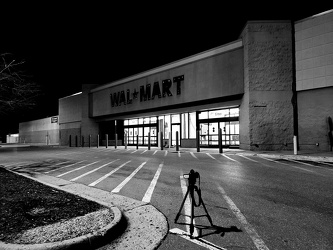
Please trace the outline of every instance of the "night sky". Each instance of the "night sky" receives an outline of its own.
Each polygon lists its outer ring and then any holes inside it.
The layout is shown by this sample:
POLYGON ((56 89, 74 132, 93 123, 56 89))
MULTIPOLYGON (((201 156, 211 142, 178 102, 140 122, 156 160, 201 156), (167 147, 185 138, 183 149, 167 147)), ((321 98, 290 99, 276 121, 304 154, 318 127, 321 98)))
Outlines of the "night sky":
POLYGON ((39 98, 36 108, 28 112, 14 114, 11 118, 1 119, 0 134, 18 132, 18 122, 58 115, 58 98, 73 94, 80 91, 82 83, 104 84, 142 72, 204 51, 237 40, 247 20, 292 20, 296 21, 333 8, 332 4, 327 3, 316 6, 304 2, 303 6, 289 6, 292 2, 283 4, 279 1, 268 2, 261 4, 244 5, 237 1, 234 6, 225 4, 221 0, 219 5, 198 1, 196 6, 193 1, 187 6, 169 2, 155 2, 159 4, 134 4, 129 2, 115 5, 110 0, 108 5, 94 4, 66 4, 61 5, 57 0, 53 5, 47 0, 47 4, 23 5, 16 3, 11 6, 1 6, 0 23, 0 53, 8 52, 14 54, 17 59, 24 59, 27 72, 32 75, 35 82, 41 85, 44 95, 39 98))

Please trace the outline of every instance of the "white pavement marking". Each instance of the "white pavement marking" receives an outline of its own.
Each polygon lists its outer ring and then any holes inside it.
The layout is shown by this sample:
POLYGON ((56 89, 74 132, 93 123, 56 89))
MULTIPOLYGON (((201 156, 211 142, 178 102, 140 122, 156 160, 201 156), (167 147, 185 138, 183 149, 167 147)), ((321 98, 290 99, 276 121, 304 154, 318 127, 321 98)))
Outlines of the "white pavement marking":
POLYGON ((162 170, 164 163, 163 165, 163 161, 159 166, 159 167, 156 172, 154 177, 150 184, 150 185, 145 194, 142 200, 144 202, 150 202, 154 189, 158 180, 160 174, 162 170))
POLYGON ((60 177, 67 174, 72 172, 77 171, 86 167, 94 164, 100 161, 96 161, 91 163, 80 167, 69 171, 56 176, 56 177, 60 177))
POLYGON ((164 157, 165 156, 167 156, 168 152, 169 151, 165 151, 164 157))
POLYGON ((192 242, 198 245, 207 248, 205 249, 216 250, 226 250, 226 248, 221 247, 214 244, 204 239, 200 238, 191 238, 189 234, 182 230, 177 228, 174 228, 169 230, 170 233, 178 235, 183 238, 192 242))
POLYGON ((71 181, 75 181, 83 177, 96 171, 102 168, 115 162, 116 161, 120 160, 119 159, 115 159, 117 160, 114 160, 103 165, 97 168, 83 174, 70 180, 71 181))
POLYGON ((178 157, 181 157, 180 151, 178 151, 178 157))
POLYGON ((193 157, 197 159, 198 159, 194 153, 192 152, 189 153, 193 156, 191 157, 193 157))
MULTIPOLYGON (((301 170, 314 173, 314 171, 310 170, 295 166, 282 162, 277 161, 267 158, 260 156, 259 156, 260 158, 273 162, 289 166, 290 167, 296 168, 301 170)), ((261 164, 263 164, 262 162, 261 164)))
MULTIPOLYGON (((191 201, 188 193, 188 196, 185 201, 183 208, 184 208, 186 225, 186 230, 189 235, 190 233, 191 215, 191 201)), ((183 195, 183 197, 185 197, 187 190, 187 186, 186 182, 183 177, 183 172, 180 177, 180 182, 183 195)), ((198 237, 198 232, 196 228, 194 226, 193 237, 198 237)), ((195 219, 193 219, 193 225, 195 225, 195 219)))
POLYGON ((132 154, 138 151, 139 150, 134 150, 134 151, 130 153, 132 154))
POLYGON ((20 164, 24 163, 23 164, 25 163, 30 163, 28 162, 15 162, 17 163, 8 164, 10 165, 5 165, 5 167, 14 166, 12 165, 20 164))
POLYGON ((259 162, 257 161, 243 155, 238 155, 244 158, 254 162, 259 162))
POLYGON ((216 160, 210 153, 206 153, 206 155, 215 160, 216 160))
POLYGON ((248 234, 252 240, 258 250, 269 250, 269 249, 265 244, 256 231, 246 219, 245 217, 237 207, 233 201, 231 200, 222 187, 218 185, 218 188, 226 202, 227 202, 232 211, 241 223, 248 234))
POLYGON ((115 172, 124 166, 128 163, 132 161, 131 160, 129 161, 128 161, 124 163, 118 167, 114 169, 107 174, 101 177, 95 181, 89 184, 88 186, 95 186, 97 184, 110 176, 115 172))
MULTIPOLYGON (((81 161, 68 165, 55 169, 45 172, 43 173, 47 173, 45 174, 49 173, 59 170, 75 165, 81 163, 85 161, 84 159, 83 161, 81 161)), ((51 167, 60 165, 66 163, 71 162, 69 161, 64 161, 66 162, 61 162, 54 165, 51 165, 51 167)))
POLYGON ((155 150, 153 154, 154 156, 156 154, 158 150, 155 150))
POLYGON ((141 153, 139 154, 144 154, 147 150, 145 150, 141 153))
POLYGON ((115 188, 110 192, 115 193, 121 192, 120 191, 131 179, 147 162, 143 162, 140 166, 131 173, 131 175, 130 175, 121 183, 115 188))
POLYGON ((223 153, 221 155, 230 160, 235 162, 240 163, 240 162, 227 156, 223 153))

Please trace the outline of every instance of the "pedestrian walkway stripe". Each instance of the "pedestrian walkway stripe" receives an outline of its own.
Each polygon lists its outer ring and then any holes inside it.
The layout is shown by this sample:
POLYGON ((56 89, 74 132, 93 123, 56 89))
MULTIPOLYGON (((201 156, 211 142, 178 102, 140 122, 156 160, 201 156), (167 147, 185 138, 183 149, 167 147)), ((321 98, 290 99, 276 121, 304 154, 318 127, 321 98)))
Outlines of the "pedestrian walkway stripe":
MULTIPOLYGON (((189 195, 188 196, 186 200, 185 200, 183 208, 184 208, 186 225, 186 230, 189 235, 190 233, 191 215, 191 201, 189 195)), ((183 193, 183 197, 185 197, 187 192, 187 186, 186 182, 183 177, 183 172, 180 177, 180 181, 182 193, 183 193)), ((193 237, 197 237, 198 236, 198 232, 196 227, 194 227, 193 236, 193 237)), ((193 219, 193 225, 195 225, 195 219, 193 219)))
POLYGON ((119 160, 120 159, 116 159, 116 160, 109 162, 99 167, 92 170, 81 175, 70 180, 71 181, 75 181, 83 177, 96 171, 115 162, 119 160))
POLYGON ((118 193, 131 179, 146 163, 145 161, 144 163, 143 163, 136 169, 132 172, 130 176, 129 176, 121 183, 115 188, 110 192, 114 193, 118 193))
POLYGON ((252 240, 258 250, 269 250, 269 249, 265 244, 256 231, 250 224, 246 219, 245 217, 237 207, 235 204, 229 197, 224 190, 219 184, 218 187, 218 188, 223 197, 228 204, 234 214, 241 223, 248 234, 252 240))
POLYGON ((206 155, 215 160, 215 159, 210 153, 206 153, 206 155))
POLYGON ((170 233, 178 235, 183 238, 187 240, 191 241, 191 242, 210 250, 226 250, 225 248, 218 246, 204 239, 200 238, 191 238, 189 234, 182 230, 177 228, 172 228, 174 229, 169 230, 170 233))
POLYGON ((150 202, 153 192, 159 177, 162 170, 164 164, 162 162, 159 166, 159 167, 156 172, 154 177, 150 184, 150 185, 145 194, 142 200, 144 202, 150 202))
POLYGON ((194 153, 192 152, 189 153, 196 159, 198 159, 194 153))
POLYGON ((60 177, 73 172, 76 171, 77 171, 86 167, 94 164, 100 161, 96 161, 94 162, 93 162, 89 164, 85 165, 75 169, 73 169, 67 172, 57 175, 56 177, 60 177))
MULTIPOLYGON (((47 173, 45 174, 49 173, 59 170, 75 165, 80 163, 85 162, 83 161, 85 160, 81 161, 68 165, 58 168, 45 172, 43 173, 47 173)), ((66 162, 61 162, 54 165, 51 165, 53 166, 51 167, 56 166, 66 163, 70 162, 71 161, 64 161, 66 162)))
POLYGON ((223 153, 221 155, 226 158, 230 160, 235 162, 240 163, 240 162, 227 156, 223 153))
POLYGON ((118 167, 112 170, 112 171, 105 175, 101 177, 95 181, 89 184, 88 186, 93 186, 97 185, 97 184, 110 176, 115 172, 117 171, 124 166, 130 162, 132 162, 130 161, 132 160, 128 161, 124 163, 118 167))

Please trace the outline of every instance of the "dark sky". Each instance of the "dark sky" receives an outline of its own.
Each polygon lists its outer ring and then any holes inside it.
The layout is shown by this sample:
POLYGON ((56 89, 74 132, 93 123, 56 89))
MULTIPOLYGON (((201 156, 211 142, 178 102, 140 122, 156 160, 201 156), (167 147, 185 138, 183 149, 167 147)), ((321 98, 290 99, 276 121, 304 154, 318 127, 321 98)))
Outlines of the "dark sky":
MULTIPOLYGON (((110 0, 108 5, 81 3, 61 5, 57 0, 53 5, 48 1, 47 5, 41 3, 24 6, 18 4, 6 7, 2 6, 0 17, 0 53, 8 52, 12 53, 19 59, 25 59, 26 69, 42 87, 45 94, 38 102, 38 107, 32 111, 15 115, 12 119, 5 122, 14 133, 18 127, 17 122, 42 118, 58 114, 58 98, 79 92, 82 83, 104 84, 172 62, 221 45, 237 40, 247 20, 299 20, 333 8, 327 3, 313 7, 314 2, 295 7, 287 5, 292 1, 284 3, 278 1, 268 2, 261 4, 244 5, 236 0, 234 5, 225 5, 225 1, 220 1, 219 5, 209 2, 198 1, 197 6, 193 0, 187 6, 167 1, 147 4, 134 4, 129 2, 115 5, 110 0)), ((4 128, 4 121, 0 124, 4 128)))

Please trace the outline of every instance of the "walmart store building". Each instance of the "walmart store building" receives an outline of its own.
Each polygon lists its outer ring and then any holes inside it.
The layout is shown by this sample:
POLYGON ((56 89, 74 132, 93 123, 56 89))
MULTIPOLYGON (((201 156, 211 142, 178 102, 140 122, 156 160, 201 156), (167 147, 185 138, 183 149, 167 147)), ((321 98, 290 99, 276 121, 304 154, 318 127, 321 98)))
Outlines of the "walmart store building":
POLYGON ((152 145, 161 146, 158 137, 162 132, 164 140, 163 144, 176 144, 176 132, 179 132, 179 142, 181 147, 197 147, 197 143, 202 147, 218 147, 218 130, 222 130, 222 143, 224 147, 236 147, 253 150, 285 150, 293 148, 293 136, 298 135, 300 147, 327 150, 330 144, 328 137, 327 116, 333 116, 333 56, 333 29, 333 11, 292 23, 288 21, 248 21, 238 40, 163 66, 101 86, 83 84, 81 93, 59 99, 59 144, 64 145, 75 144, 75 137, 87 147, 90 134, 92 145, 96 145, 99 134, 101 145, 105 143, 105 135, 108 134, 109 145, 113 144, 117 133, 118 144, 123 146, 126 132, 128 145, 137 145, 144 145, 148 145, 148 133, 150 133, 152 145))

